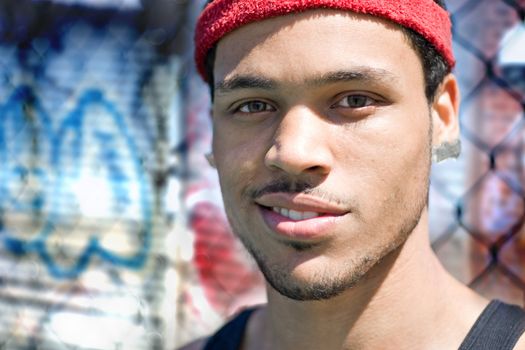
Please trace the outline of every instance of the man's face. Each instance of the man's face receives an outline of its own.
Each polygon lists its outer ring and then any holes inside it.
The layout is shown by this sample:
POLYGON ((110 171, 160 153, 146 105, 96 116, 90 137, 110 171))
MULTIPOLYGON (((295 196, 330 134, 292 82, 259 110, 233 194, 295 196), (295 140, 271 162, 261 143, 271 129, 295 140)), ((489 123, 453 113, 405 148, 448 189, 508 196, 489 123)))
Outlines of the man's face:
POLYGON ((328 10, 315 10, 292 16, 275 18, 243 27, 226 36, 218 45, 214 70, 217 85, 213 110, 213 151, 221 185, 227 215, 234 231, 252 254, 271 285, 283 295, 299 301, 330 298, 351 287, 385 256, 403 243, 418 223, 427 202, 431 146, 431 125, 420 60, 401 30, 388 22, 367 16, 328 10))

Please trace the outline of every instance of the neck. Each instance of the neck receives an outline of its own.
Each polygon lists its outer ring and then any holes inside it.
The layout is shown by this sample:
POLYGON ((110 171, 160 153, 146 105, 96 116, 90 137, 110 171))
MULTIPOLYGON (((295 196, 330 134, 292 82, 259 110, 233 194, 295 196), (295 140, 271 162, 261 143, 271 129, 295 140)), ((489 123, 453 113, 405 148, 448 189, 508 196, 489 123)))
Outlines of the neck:
POLYGON ((404 244, 390 254, 380 263, 370 270, 357 286, 329 300, 300 302, 284 297, 268 286, 268 306, 260 312, 250 326, 251 330, 247 337, 248 349, 350 349, 376 349, 385 347, 384 339, 388 339, 389 348, 417 349, 424 348, 457 348, 487 302, 453 279, 443 268, 432 251, 429 243, 427 227, 427 215, 425 211, 418 225, 404 244), (251 347, 250 334, 257 334, 256 339, 262 334, 265 341, 262 347, 260 341, 254 340, 259 346, 251 347))

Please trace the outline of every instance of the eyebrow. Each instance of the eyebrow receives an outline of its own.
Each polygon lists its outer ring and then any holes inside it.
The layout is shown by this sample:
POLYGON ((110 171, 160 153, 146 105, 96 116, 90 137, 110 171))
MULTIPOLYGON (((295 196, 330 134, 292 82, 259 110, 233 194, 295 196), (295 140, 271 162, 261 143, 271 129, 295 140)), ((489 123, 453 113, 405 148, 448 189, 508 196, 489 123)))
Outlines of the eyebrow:
MULTIPOLYGON (((390 84, 394 82, 398 79, 394 74, 389 71, 379 68, 361 67, 357 67, 351 70, 342 70, 330 72, 317 76, 306 79, 306 84, 313 87, 317 87, 331 84, 347 82, 366 82, 376 84, 390 84)), ((237 75, 215 84, 215 91, 220 94, 225 94, 243 89, 250 89, 273 90, 282 85, 275 80, 258 76, 246 75, 237 75)))
POLYGON ((380 68, 358 67, 357 69, 349 70, 344 70, 326 73, 318 77, 314 77, 307 80, 307 84, 314 86, 319 86, 336 83, 354 81, 358 82, 381 83, 391 83, 396 81, 397 77, 389 71, 380 68))
POLYGON ((234 76, 234 77, 226 79, 218 83, 214 86, 216 92, 223 94, 237 90, 244 89, 253 89, 272 90, 276 88, 278 84, 275 80, 254 76, 234 76))

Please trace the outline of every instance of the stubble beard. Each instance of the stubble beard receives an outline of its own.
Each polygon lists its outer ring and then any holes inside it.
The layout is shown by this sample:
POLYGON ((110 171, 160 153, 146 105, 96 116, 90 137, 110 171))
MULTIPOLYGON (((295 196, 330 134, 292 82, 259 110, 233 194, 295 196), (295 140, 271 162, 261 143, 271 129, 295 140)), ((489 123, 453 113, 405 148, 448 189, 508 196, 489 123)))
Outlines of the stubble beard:
MULTIPOLYGON (((298 301, 317 301, 331 299, 357 286, 367 275, 372 268, 380 264, 388 256, 401 248, 419 223, 423 213, 428 206, 432 149, 432 126, 429 131, 428 157, 424 177, 426 181, 421 188, 415 190, 423 193, 416 194, 414 202, 408 204, 401 212, 407 213, 396 229, 392 230, 397 233, 389 242, 361 255, 348 259, 338 273, 334 273, 334 268, 328 265, 324 271, 313 274, 309 283, 300 282, 293 276, 292 272, 273 262, 271 257, 261 250, 245 235, 241 234, 234 224, 233 220, 229 217, 234 232, 254 259, 269 285, 279 293, 287 298, 298 301)), ((314 249, 315 245, 296 242, 287 244, 291 248, 298 252, 302 252, 314 249)), ((367 232, 370 239, 374 240, 374 232, 367 232)))
MULTIPOLYGON (((402 246, 418 224, 422 214, 426 207, 427 200, 420 203, 410 217, 407 217, 394 238, 388 244, 368 253, 351 258, 344 262, 344 266, 337 273, 335 268, 329 266, 323 271, 315 273, 310 279, 310 283, 298 282, 291 272, 278 264, 272 263, 272 259, 259 249, 243 235, 237 235, 257 264, 268 284, 279 293, 288 298, 298 301, 315 301, 331 299, 358 285, 372 268, 380 264, 384 259, 402 246)), ((316 247, 297 243, 291 243, 287 246, 299 252, 305 252, 316 247)))
MULTIPOLYGON (((405 219, 398 225, 395 236, 388 242, 367 252, 360 252, 344 261, 342 267, 327 266, 325 270, 319 271, 309 278, 309 283, 299 281, 293 276, 293 272, 274 262, 270 256, 256 246, 256 242, 249 239, 246 235, 240 234, 231 220, 233 231, 253 258, 270 286, 283 296, 298 301, 315 301, 331 299, 358 285, 373 267, 379 265, 388 256, 400 248, 417 226, 428 203, 428 181, 427 181, 426 192, 418 197, 414 203, 401 212, 406 212, 405 219)), ((299 253, 315 249, 317 245, 294 242, 287 244, 289 248, 299 253)), ((374 232, 368 232, 368 236, 373 240, 374 232)))

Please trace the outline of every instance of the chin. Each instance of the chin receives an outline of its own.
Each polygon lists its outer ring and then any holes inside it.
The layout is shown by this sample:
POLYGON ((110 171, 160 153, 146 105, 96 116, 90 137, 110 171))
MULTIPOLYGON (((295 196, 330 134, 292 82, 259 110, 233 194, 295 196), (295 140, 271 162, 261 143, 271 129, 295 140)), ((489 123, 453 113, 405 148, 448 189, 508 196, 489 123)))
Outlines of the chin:
POLYGON ((287 274, 280 271, 263 272, 268 283, 272 288, 280 294, 290 299, 300 301, 317 301, 330 299, 336 297, 346 291, 355 287, 366 273, 364 272, 343 276, 334 276, 333 272, 329 275, 324 275, 316 274, 312 276, 295 276, 295 274, 287 274))
POLYGON ((354 259, 336 262, 329 259, 323 256, 319 256, 299 263, 284 262, 281 264, 270 264, 267 259, 256 252, 251 252, 255 259, 267 282, 272 288, 280 294, 288 298, 299 301, 314 301, 331 299, 357 286, 367 274, 370 269, 378 263, 379 259, 375 259, 368 256, 362 256, 354 259))

